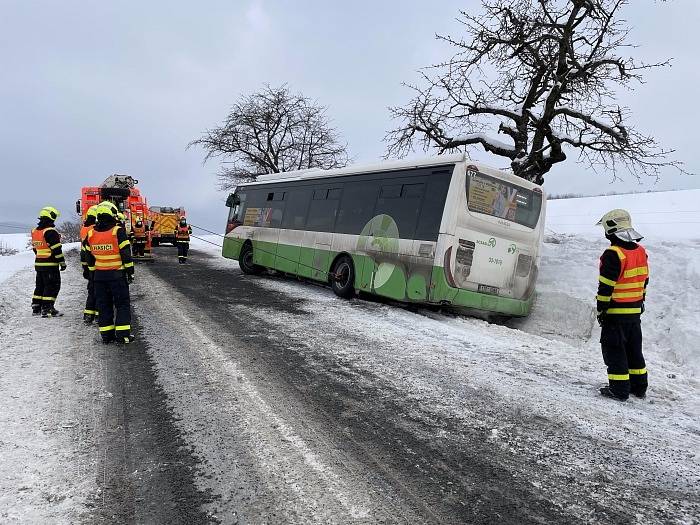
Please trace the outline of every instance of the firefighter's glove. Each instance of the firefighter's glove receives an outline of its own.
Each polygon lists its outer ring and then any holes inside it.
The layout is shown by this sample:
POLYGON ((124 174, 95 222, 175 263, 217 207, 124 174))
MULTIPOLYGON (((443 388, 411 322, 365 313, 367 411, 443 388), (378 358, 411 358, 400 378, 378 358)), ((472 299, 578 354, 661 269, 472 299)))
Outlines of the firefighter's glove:
POLYGON ((67 267, 68 266, 64 263, 61 263, 60 266, 60 271, 65 271, 67 267))
POLYGON ((604 311, 598 311, 597 316, 598 325, 602 327, 606 316, 606 312, 604 311))
POLYGON ((127 274, 127 282, 128 284, 132 284, 134 280, 134 276, 133 274, 129 274, 128 276, 127 274))
POLYGON ((89 280, 90 276, 90 272, 88 268, 86 267, 84 267, 83 270, 83 278, 87 280, 89 280))

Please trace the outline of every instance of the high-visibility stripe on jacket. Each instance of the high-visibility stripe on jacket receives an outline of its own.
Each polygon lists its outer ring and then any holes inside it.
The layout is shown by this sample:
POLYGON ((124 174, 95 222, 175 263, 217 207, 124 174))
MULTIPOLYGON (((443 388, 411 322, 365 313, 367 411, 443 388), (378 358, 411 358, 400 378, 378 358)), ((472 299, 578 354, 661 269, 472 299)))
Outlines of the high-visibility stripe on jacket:
POLYGON ((59 263, 57 253, 60 254, 62 259, 60 236, 54 227, 47 227, 42 229, 36 228, 32 229, 31 236, 32 247, 35 251, 35 267, 59 267, 59 263), (55 232, 54 237, 58 238, 58 242, 52 245, 45 239, 45 234, 50 231, 55 232))
POLYGON ((600 275, 599 281, 613 290, 607 294, 599 294, 596 299, 601 303, 607 303, 606 313, 616 315, 625 315, 641 313, 646 290, 646 284, 649 274, 648 259, 646 251, 640 244, 633 249, 627 249, 620 246, 611 246, 606 249, 616 253, 620 263, 620 269, 619 274, 615 280, 600 275))
POLYGON ((105 231, 92 230, 88 233, 87 242, 89 250, 95 258, 95 270, 100 271, 119 270, 124 268, 120 252, 119 242, 117 236, 117 232, 121 226, 115 226, 109 230, 105 231))

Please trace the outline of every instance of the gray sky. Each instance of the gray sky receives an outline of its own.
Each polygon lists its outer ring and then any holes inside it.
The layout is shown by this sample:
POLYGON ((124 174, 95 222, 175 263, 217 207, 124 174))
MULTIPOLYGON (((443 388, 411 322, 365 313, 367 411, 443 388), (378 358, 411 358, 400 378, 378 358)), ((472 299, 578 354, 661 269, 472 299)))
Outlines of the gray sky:
MULTIPOLYGON (((411 94, 400 82, 416 80, 415 70, 449 55, 450 49, 433 39, 436 32, 459 34, 454 19, 460 9, 477 9, 478 1, 376 1, 332 2, 316 1, 100 2, 0 0, 0 178, 0 222, 13 221, 32 223, 38 209, 50 203, 69 216, 82 185, 97 185, 114 172, 137 177, 151 205, 185 205, 193 223, 220 229, 225 220, 224 195, 216 190, 216 162, 202 166, 202 152, 184 148, 205 129, 220 122, 238 95, 256 90, 266 81, 274 85, 284 83, 329 107, 329 115, 346 139, 355 162, 375 162, 384 152, 383 134, 392 126, 386 107, 407 101, 411 94)), ((693 131, 700 119, 700 106, 695 99, 700 78, 696 38, 700 7, 698 0, 674 0, 665 4, 650 0, 635 0, 625 13, 635 29, 630 40, 643 46, 634 52, 650 61, 674 57, 674 67, 648 74, 646 84, 621 99, 634 110, 634 122, 676 151, 691 172, 700 173, 700 154, 693 131)), ((640 187, 634 180, 609 185, 610 176, 592 174, 571 162, 550 173, 545 187, 552 193, 614 191, 700 187, 700 177, 683 177, 669 171, 656 186, 647 181, 640 187)), ((503 161, 480 153, 475 157, 497 166, 503 161)))

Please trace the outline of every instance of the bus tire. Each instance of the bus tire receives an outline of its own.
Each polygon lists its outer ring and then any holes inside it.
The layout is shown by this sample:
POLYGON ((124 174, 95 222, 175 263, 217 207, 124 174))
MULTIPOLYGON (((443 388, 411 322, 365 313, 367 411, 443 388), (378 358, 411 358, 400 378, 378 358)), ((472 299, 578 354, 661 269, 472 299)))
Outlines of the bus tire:
POLYGON ((256 275, 261 274, 264 268, 253 263, 253 248, 250 243, 246 243, 242 248, 240 253, 239 260, 239 266, 242 272, 249 275, 256 275))
POLYGON ((348 299, 353 297, 355 294, 354 284, 355 276, 354 264, 352 258, 347 255, 342 255, 336 262, 333 267, 331 278, 331 287, 334 293, 339 297, 348 299))

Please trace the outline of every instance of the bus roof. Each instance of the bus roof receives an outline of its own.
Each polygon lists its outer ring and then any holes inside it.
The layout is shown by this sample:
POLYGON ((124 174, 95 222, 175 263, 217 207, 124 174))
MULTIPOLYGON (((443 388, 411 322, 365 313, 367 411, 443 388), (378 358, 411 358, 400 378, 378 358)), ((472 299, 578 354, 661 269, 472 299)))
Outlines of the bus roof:
POLYGON ((494 175, 498 174, 506 179, 529 189, 537 187, 538 185, 507 172, 490 167, 482 163, 469 158, 465 153, 456 153, 454 154, 440 155, 406 160, 388 161, 370 164, 353 165, 348 167, 325 170, 318 168, 260 175, 255 182, 241 183, 238 187, 281 182, 289 182, 303 180, 370 173, 380 171, 392 171, 432 166, 439 166, 464 162, 475 166, 484 173, 494 175))
POLYGON ((461 153, 436 156, 407 160, 389 161, 370 164, 353 165, 348 167, 325 170, 318 168, 260 175, 256 182, 241 184, 242 185, 247 185, 286 181, 290 181, 368 173, 379 171, 389 171, 437 165, 454 164, 462 161, 466 159, 465 154, 461 153))

